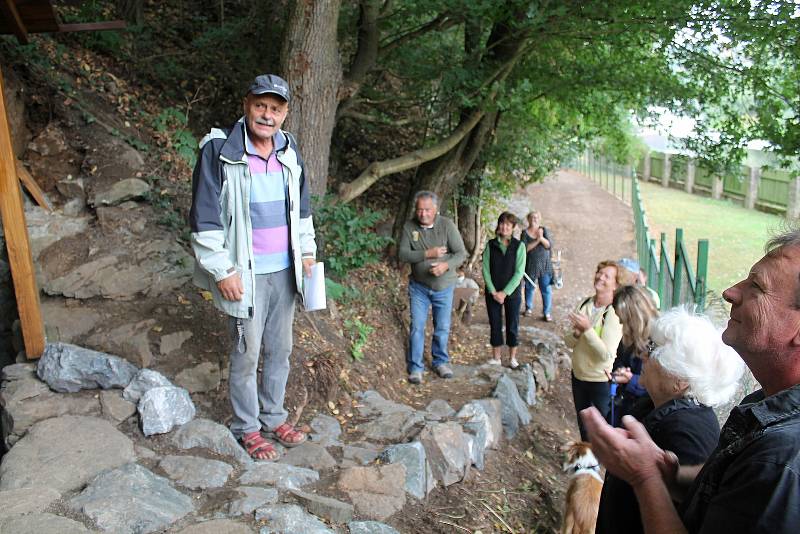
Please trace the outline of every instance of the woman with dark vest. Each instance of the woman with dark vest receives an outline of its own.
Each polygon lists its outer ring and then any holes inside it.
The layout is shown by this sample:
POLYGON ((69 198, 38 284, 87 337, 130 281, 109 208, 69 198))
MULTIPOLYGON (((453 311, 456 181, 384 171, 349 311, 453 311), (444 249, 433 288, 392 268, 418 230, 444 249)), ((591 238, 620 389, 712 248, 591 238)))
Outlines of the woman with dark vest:
POLYGON ((509 346, 510 359, 509 366, 515 370, 519 365, 517 358, 519 313, 521 302, 520 284, 525 269, 526 251, 520 240, 514 238, 512 234, 518 219, 509 212, 504 212, 499 216, 496 232, 496 237, 488 242, 483 254, 483 275, 485 283, 485 297, 491 332, 490 341, 492 348, 492 357, 488 363, 496 365, 501 365, 501 348, 504 344, 503 335, 503 315, 505 312, 505 344, 509 346))

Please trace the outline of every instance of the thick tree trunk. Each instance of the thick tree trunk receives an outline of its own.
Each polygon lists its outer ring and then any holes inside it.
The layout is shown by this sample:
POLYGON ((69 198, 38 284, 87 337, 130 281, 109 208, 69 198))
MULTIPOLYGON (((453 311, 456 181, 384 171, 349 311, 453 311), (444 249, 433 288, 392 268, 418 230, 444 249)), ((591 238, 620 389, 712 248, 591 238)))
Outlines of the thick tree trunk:
POLYGON ((144 0, 117 0, 117 7, 122 18, 127 22, 136 25, 142 25, 144 22, 144 0))
POLYGON ((296 136, 305 164, 306 175, 311 182, 311 194, 324 195, 327 189, 329 155, 338 101, 338 93, 342 83, 342 71, 338 54, 337 27, 341 0, 328 0, 321 2, 310 0, 297 0, 292 4, 282 52, 281 74, 286 77, 293 91, 289 114, 284 127, 296 136))

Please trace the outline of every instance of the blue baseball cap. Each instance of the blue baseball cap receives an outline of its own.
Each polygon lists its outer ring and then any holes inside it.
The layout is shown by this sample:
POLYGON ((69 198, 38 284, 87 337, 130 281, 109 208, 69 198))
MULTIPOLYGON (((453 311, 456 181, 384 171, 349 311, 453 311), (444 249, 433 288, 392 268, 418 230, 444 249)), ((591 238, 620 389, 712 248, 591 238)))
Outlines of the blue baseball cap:
POLYGON ((633 273, 639 273, 640 269, 640 265, 638 261, 630 258, 621 258, 617 263, 624 268, 629 271, 633 273))
POLYGON ((248 94, 258 95, 269 94, 276 94, 288 102, 290 101, 290 91, 288 83, 285 80, 278 76, 273 74, 264 74, 256 77, 249 89, 248 94))

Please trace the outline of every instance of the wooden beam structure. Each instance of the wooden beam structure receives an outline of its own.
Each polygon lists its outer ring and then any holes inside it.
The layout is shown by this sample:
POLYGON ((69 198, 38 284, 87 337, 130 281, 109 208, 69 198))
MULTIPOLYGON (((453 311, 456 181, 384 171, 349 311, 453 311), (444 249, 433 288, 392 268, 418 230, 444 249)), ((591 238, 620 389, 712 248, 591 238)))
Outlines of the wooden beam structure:
POLYGON ((36 281, 22 199, 22 195, 11 140, 11 135, 7 114, 3 90, 4 80, 0 69, 0 214, 2 218, 3 228, 21 325, 26 355, 30 360, 42 356, 45 345, 45 335, 39 299, 39 292, 36 281))
POLYGON ((21 161, 16 160, 16 169, 18 177, 20 181, 39 206, 52 213, 53 208, 45 194, 28 170, 23 165, 21 161))
POLYGON ((0 0, 0 34, 14 34, 21 44, 29 44, 29 34, 36 33, 57 33, 83 31, 117 30, 126 28, 126 22, 121 20, 64 24, 59 23, 55 10, 50 0, 0 0))
POLYGON ((29 43, 27 30, 17 9, 16 3, 12 0, 0 0, 0 11, 2 11, 5 20, 20 43, 25 44, 29 43))

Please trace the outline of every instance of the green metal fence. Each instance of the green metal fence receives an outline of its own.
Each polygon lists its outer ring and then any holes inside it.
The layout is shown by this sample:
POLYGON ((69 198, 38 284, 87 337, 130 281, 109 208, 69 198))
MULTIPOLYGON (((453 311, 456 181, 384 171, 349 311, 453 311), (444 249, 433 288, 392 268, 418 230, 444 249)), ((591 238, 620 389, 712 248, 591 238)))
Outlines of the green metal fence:
POLYGON ((646 214, 642 203, 638 180, 634 174, 632 178, 632 194, 631 203, 633 210, 636 243, 639 263, 647 276, 647 285, 659 294, 662 310, 685 303, 694 303, 699 311, 705 308, 705 303, 709 247, 708 240, 698 240, 698 248, 696 269, 691 267, 681 228, 676 229, 674 258, 671 263, 665 233, 661 233, 658 248, 654 239, 650 237, 646 214))
MULTIPOLYGON (((662 311, 681 304, 692 303, 701 311, 705 306, 709 245, 708 240, 698 240, 697 265, 693 268, 690 264, 682 229, 676 229, 675 250, 674 256, 670 254, 665 233, 661 233, 659 242, 650 237, 646 214, 642 202, 636 170, 642 171, 640 164, 635 167, 620 165, 587 151, 575 166, 610 193, 626 203, 630 202, 633 212, 638 260, 647 277, 647 285, 659 294, 662 311)), ((659 175, 663 175, 663 157, 651 160, 651 177, 654 166, 659 175)))

